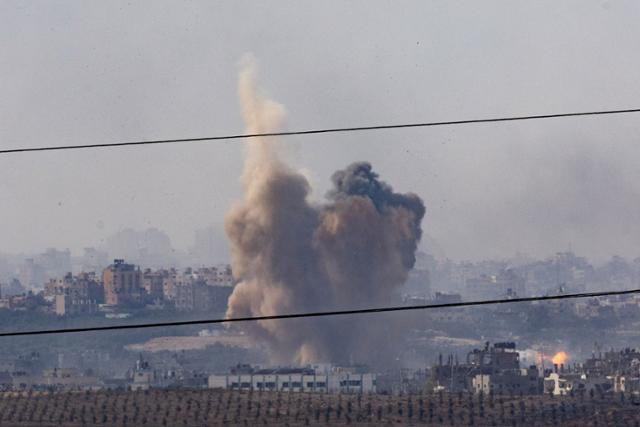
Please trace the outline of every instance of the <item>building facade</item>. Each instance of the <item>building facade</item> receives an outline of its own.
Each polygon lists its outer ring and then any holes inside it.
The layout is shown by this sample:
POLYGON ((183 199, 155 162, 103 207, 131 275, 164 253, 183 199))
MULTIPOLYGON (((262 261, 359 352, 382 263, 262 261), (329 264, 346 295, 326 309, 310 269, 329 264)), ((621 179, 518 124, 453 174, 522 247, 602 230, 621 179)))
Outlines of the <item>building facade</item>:
POLYGON ((75 276, 68 272, 63 278, 51 279, 45 286, 45 296, 53 299, 55 304, 55 313, 61 316, 93 313, 97 311, 98 305, 104 303, 104 289, 101 282, 97 278, 95 273, 81 273, 75 276))
POLYGON ((247 367, 243 369, 236 369, 227 374, 209 376, 208 384, 210 388, 218 388, 238 390, 257 390, 295 392, 340 393, 346 393, 359 394, 376 392, 376 374, 335 369, 326 370, 309 367, 300 367, 257 369, 247 367))
POLYGON ((113 263, 104 270, 102 276, 104 288, 106 304, 113 305, 128 305, 140 302, 143 290, 142 285, 142 273, 139 268, 132 264, 126 264, 122 259, 116 259, 113 263))

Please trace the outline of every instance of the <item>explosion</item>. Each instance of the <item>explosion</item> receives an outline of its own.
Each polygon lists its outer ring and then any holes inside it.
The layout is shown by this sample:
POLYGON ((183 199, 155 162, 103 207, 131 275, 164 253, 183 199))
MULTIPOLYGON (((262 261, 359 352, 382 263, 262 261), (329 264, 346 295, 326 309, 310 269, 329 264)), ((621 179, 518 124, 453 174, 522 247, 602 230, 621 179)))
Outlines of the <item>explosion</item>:
POLYGON ((551 359, 552 363, 558 365, 566 363, 566 361, 568 357, 566 352, 564 351, 560 351, 555 354, 551 359))
MULTIPOLYGON (((415 262, 415 252, 422 232, 421 221, 425 213, 424 203, 416 194, 396 194, 389 185, 380 180, 368 162, 358 162, 334 173, 331 178, 333 185, 324 204, 313 204, 308 200, 310 185, 301 173, 281 160, 275 138, 256 138, 249 141, 243 174, 244 200, 232 209, 226 218, 225 229, 230 243, 233 271, 239 282, 229 299, 227 317, 260 316, 324 310, 353 309, 390 304, 398 301, 397 289, 403 284, 415 262)), ((387 362, 402 335, 393 316, 359 316, 249 322, 240 325, 248 335, 265 344, 273 362, 285 363, 331 362, 335 363, 366 362, 374 365, 387 362)), ((246 59, 239 78, 239 95, 248 134, 280 131, 285 115, 285 109, 256 90, 254 82, 256 67, 253 61, 246 59)))

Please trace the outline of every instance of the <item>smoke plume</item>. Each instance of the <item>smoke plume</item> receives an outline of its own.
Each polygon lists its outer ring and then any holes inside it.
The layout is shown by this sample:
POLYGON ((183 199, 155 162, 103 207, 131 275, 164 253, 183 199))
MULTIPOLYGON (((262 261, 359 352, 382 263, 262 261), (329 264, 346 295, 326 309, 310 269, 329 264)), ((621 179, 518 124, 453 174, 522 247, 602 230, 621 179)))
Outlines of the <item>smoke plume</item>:
MULTIPOLYGON (((257 316, 324 310, 370 307, 397 302, 397 291, 415 262, 415 251, 421 235, 421 222, 426 209, 416 194, 399 194, 382 181, 367 162, 358 162, 334 173, 331 178, 333 186, 322 205, 309 202, 310 185, 302 174, 280 159, 277 142, 262 138, 249 141, 243 176, 245 199, 227 215, 225 228, 230 244, 234 275, 240 280, 229 300, 228 317, 257 316)), ((359 362, 376 363, 391 355, 390 351, 399 335, 391 316, 358 316, 264 321, 245 323, 240 326, 252 337, 265 344, 273 361, 283 363, 331 362, 336 363, 359 362)), ((239 94, 248 133, 276 132, 281 129, 285 116, 284 108, 258 91, 254 84, 255 63, 245 59, 239 78, 239 94)))

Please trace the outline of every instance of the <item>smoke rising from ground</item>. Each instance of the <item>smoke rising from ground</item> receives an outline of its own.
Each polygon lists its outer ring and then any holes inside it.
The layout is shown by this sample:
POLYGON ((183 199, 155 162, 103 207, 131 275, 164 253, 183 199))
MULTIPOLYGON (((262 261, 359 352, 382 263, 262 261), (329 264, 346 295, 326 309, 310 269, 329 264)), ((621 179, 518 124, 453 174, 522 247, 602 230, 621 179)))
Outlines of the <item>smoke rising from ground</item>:
MULTIPOLYGON (((422 201, 416 194, 399 194, 379 179, 369 163, 359 161, 332 175, 333 186, 325 203, 317 205, 309 201, 310 186, 306 178, 293 167, 284 163, 279 155, 277 142, 263 138, 249 141, 243 176, 245 199, 227 215, 225 227, 230 244, 234 273, 240 281, 230 298, 227 317, 271 315, 308 311, 366 307, 392 303, 398 296, 396 292, 415 263, 415 252, 422 233, 420 223, 426 211, 422 201)), ((355 361, 375 364, 393 356, 390 351, 400 336, 392 317, 355 316, 349 317, 251 322, 241 326, 252 337, 265 344, 274 362, 289 363, 327 362, 344 363, 355 361)), ((280 131, 286 114, 284 108, 258 91, 255 86, 255 64, 250 58, 244 60, 239 79, 239 94, 248 133, 280 131)))

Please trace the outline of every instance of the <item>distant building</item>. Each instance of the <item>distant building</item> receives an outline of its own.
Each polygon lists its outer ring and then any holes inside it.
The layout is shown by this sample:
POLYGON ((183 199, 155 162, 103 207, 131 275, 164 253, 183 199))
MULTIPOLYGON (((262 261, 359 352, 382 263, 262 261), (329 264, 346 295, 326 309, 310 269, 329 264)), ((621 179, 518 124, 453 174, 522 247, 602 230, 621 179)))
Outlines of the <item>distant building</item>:
POLYGON ((245 365, 232 369, 230 373, 219 375, 211 375, 208 380, 209 388, 218 388, 238 390, 259 390, 293 392, 339 393, 376 393, 376 375, 372 373, 358 373, 348 370, 340 370, 339 368, 325 369, 309 367, 291 367, 269 368, 263 369, 250 367, 245 365))
POLYGON ((168 369, 164 368, 154 369, 148 361, 140 354, 133 369, 128 371, 126 375, 126 384, 133 390, 146 390, 153 387, 164 387, 175 388, 179 387, 198 388, 206 388, 208 376, 204 373, 198 370, 186 369, 172 367, 168 369))
POLYGON ((236 284, 232 272, 230 265, 222 265, 215 267, 202 267, 192 272, 197 278, 204 281, 211 286, 223 286, 232 287, 236 284))
POLYGON ((42 289, 45 281, 45 273, 44 269, 41 265, 37 264, 33 258, 29 258, 24 261, 23 265, 19 269, 19 280, 22 285, 28 288, 33 289, 42 289))
POLYGON ((541 390, 541 378, 536 366, 531 366, 526 369, 520 369, 508 371, 500 371, 489 374, 478 373, 472 379, 472 387, 474 392, 505 394, 509 393, 518 394, 527 394, 529 395, 540 394, 541 390))
MULTIPOLYGON (((53 248, 48 248, 45 252, 37 255, 35 259, 36 264, 42 268, 46 277, 53 277, 60 276, 72 270, 71 253, 69 249, 61 250, 53 248)), ((41 290, 45 283, 44 280, 39 282, 37 288, 41 290)))
POLYGON ((101 384, 100 380, 94 376, 81 375, 76 369, 67 369, 55 368, 45 370, 42 375, 30 375, 23 373, 15 373, 12 377, 12 385, 14 390, 22 390, 36 388, 53 388, 59 390, 74 390, 83 389, 85 390, 99 388, 101 384))
MULTIPOLYGON (((552 372, 544 378, 544 390, 545 394, 562 395, 567 395, 571 393, 574 387, 575 381, 572 381, 564 375, 557 372, 552 372)), ((585 378, 579 378, 582 379, 587 379, 585 378)))
POLYGON ((169 273, 165 270, 151 271, 150 269, 146 269, 142 276, 142 286, 145 292, 150 299, 154 301, 160 301, 164 299, 163 286, 165 278, 169 273))
POLYGON ((156 372, 150 368, 149 363, 143 359, 142 355, 140 355, 137 361, 134 369, 131 375, 131 390, 146 390, 153 386, 158 385, 158 380, 156 372))
POLYGON ((496 343, 492 346, 487 342, 484 349, 475 349, 467 354, 467 364, 478 368, 492 372, 500 370, 512 370, 519 369, 519 354, 516 350, 516 344, 513 342, 504 342, 500 343, 496 343))
POLYGON ((214 260, 224 260, 229 258, 229 254, 224 233, 222 227, 215 227, 211 226, 206 228, 196 230, 194 234, 194 245, 188 249, 189 258, 195 265, 207 265, 214 260))
POLYGON ((68 272, 64 277, 56 279, 52 279, 46 284, 44 293, 45 297, 52 297, 55 303, 55 313, 61 316, 93 313, 97 311, 98 305, 104 302, 104 289, 101 282, 97 278, 95 273, 81 273, 75 276, 68 272))
POLYGON ((52 279, 45 285, 44 296, 68 295, 74 298, 91 300, 98 304, 104 303, 104 287, 94 272, 86 273, 82 272, 74 276, 69 272, 61 278, 52 279))
POLYGON ((142 273, 139 268, 132 264, 127 264, 121 259, 116 259, 113 264, 104 269, 102 276, 105 294, 105 303, 111 305, 128 305, 137 303, 141 300, 142 292, 142 273))
POLYGON ((199 280, 183 283, 176 287, 174 301, 176 309, 184 311, 213 311, 222 312, 226 311, 228 299, 234 289, 228 286, 209 286, 206 282, 199 280))
POLYGON ((488 275, 484 274, 479 277, 467 279, 466 282, 465 292, 470 299, 487 299, 498 298, 508 296, 514 296, 522 297, 526 295, 525 286, 525 280, 509 268, 496 275, 488 275))
POLYGON ((97 312, 98 305, 89 300, 83 300, 74 298, 68 295, 55 295, 55 313, 60 316, 83 314, 89 314, 97 312))
POLYGON ((618 392, 629 392, 636 393, 640 392, 640 352, 635 349, 627 348, 620 351, 609 351, 602 354, 594 355, 582 364, 570 369, 565 370, 563 366, 554 366, 553 371, 549 370, 544 380, 545 392, 560 395, 571 393, 591 392, 592 390, 599 393, 618 392))
POLYGON ((166 273, 163 278, 163 294, 165 300, 172 301, 177 309, 183 311, 211 311, 224 312, 227 307, 228 298, 231 294, 235 283, 230 266, 210 267, 196 269, 188 268, 181 273, 172 270, 166 273))
POLYGON ((506 394, 507 393, 538 394, 542 392, 542 378, 536 366, 531 366, 527 368, 520 368, 519 354, 516 350, 516 345, 512 342, 496 343, 492 346, 487 342, 483 349, 475 349, 467 354, 466 363, 458 363, 453 357, 449 357, 446 364, 442 363, 441 356, 437 366, 432 367, 432 375, 436 388, 454 392, 465 391, 506 394))
POLYGON ((6 298, 11 296, 24 294, 28 291, 24 288, 19 280, 14 278, 8 282, 10 283, 0 285, 0 287, 2 290, 2 297, 6 298))
POLYGON ((164 300, 170 301, 174 301, 176 297, 176 288, 181 282, 183 278, 182 277, 175 268, 172 268, 163 272, 163 296, 164 300))
POLYGON ((97 249, 92 247, 88 247, 83 249, 83 254, 80 259, 80 266, 82 271, 102 271, 108 264, 108 254, 97 249))

